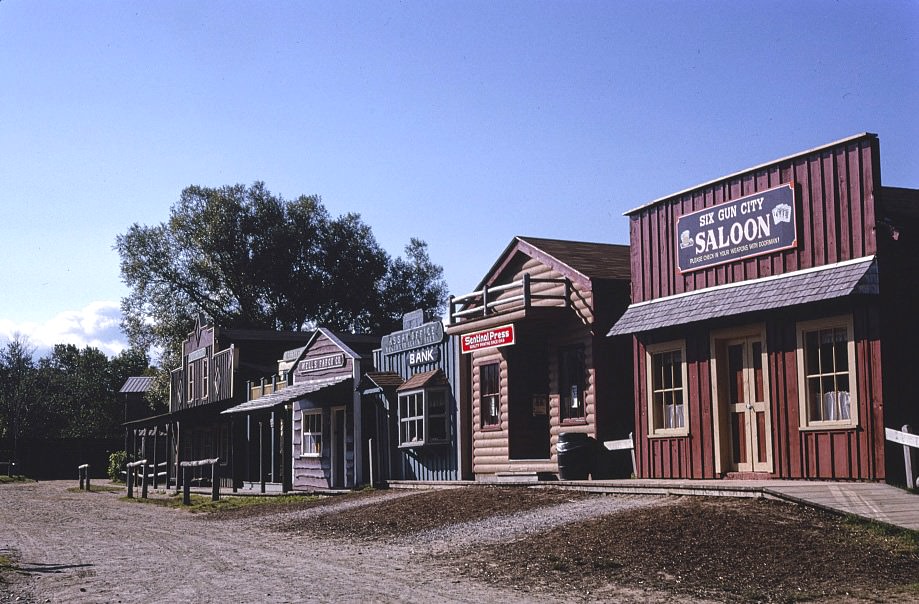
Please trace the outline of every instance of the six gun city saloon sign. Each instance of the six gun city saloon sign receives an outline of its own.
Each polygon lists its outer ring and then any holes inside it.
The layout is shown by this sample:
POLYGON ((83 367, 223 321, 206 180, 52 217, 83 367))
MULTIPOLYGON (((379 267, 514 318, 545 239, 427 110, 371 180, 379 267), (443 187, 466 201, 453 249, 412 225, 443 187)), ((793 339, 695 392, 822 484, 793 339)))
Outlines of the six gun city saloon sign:
POLYGON ((787 184, 776 188, 756 193, 679 217, 677 223, 678 266, 681 272, 688 272, 749 257, 797 247, 797 226, 793 184, 787 184))

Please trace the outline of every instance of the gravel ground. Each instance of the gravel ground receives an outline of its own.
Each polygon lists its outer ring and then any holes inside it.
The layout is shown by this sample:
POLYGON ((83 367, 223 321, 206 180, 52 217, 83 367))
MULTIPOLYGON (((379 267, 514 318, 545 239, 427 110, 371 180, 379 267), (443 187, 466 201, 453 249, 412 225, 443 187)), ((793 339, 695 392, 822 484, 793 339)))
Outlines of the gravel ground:
POLYGON ((765 500, 602 495, 556 489, 488 486, 427 490, 366 491, 290 505, 275 504, 245 507, 206 515, 156 506, 125 503, 112 493, 67 492, 68 482, 0 486, 0 555, 13 554, 22 572, 0 572, 0 602, 125 602, 150 599, 251 602, 323 601, 554 602, 558 600, 636 602, 762 601, 889 602, 919 601, 919 535, 850 521, 806 507, 765 500))
MULTIPOLYGON (((279 530, 313 523, 322 518, 356 515, 370 517, 382 503, 425 495, 410 491, 389 491, 359 494, 287 511, 255 508, 208 518, 181 510, 123 502, 116 494, 104 492, 71 492, 72 482, 56 481, 0 486, 0 555, 12 555, 20 571, 3 573, 0 588, 0 602, 130 602, 150 600, 208 602, 303 602, 307 601, 444 602, 544 602, 544 595, 485 582, 462 574, 433 555, 434 538, 396 543, 316 536, 311 531, 279 530)), ((624 586, 615 597, 622 602, 673 601, 666 595, 624 586)), ((464 541, 458 533, 451 540, 464 541)))

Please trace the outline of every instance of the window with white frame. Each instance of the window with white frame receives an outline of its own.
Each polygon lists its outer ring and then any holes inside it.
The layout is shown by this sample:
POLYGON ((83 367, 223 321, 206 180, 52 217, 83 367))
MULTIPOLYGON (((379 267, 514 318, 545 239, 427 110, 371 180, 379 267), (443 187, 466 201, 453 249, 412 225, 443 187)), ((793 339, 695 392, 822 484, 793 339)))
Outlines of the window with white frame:
POLYGON ((500 428, 500 369, 498 363, 490 363, 480 366, 479 371, 480 383, 479 387, 480 391, 480 406, 481 426, 484 428, 500 428))
POLYGON ((826 428, 831 427, 853 427, 857 425, 855 350, 851 317, 837 317, 830 319, 799 323, 797 357, 798 361, 800 417, 802 427, 826 428))
POLYGON ((301 412, 301 456, 308 457, 317 457, 321 456, 322 450, 322 414, 321 410, 305 410, 301 412))
POLYGON ((189 363, 187 367, 188 373, 187 396, 187 400, 190 402, 195 399, 194 384, 195 386, 195 367, 194 363, 189 363))
POLYGON ((560 407, 561 421, 566 422, 583 422, 586 417, 585 395, 587 384, 587 372, 585 362, 585 353, 583 345, 561 349, 559 356, 559 375, 560 407))
POLYGON ((448 438, 447 391, 443 388, 431 388, 398 393, 399 424, 399 438, 401 447, 413 447, 446 442, 448 438))
POLYGON ((688 419, 686 411, 686 381, 685 344, 681 341, 649 346, 646 348, 648 377, 647 382, 649 435, 670 436, 688 435, 688 419))
POLYGON ((202 388, 201 399, 208 399, 209 383, 209 362, 207 358, 202 359, 202 388))

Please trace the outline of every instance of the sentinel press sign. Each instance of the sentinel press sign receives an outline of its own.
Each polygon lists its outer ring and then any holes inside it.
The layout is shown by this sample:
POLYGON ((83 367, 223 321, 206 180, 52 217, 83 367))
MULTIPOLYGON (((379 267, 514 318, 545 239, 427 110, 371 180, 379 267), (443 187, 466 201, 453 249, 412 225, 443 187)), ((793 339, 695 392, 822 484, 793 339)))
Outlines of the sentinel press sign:
POLYGON ((679 217, 677 223, 678 266, 681 272, 687 272, 797 246, 797 224, 793 184, 787 184, 776 188, 760 192, 679 217))
POLYGON ((515 344, 515 334, 513 324, 502 326, 470 333, 461 335, 461 352, 465 354, 478 350, 503 346, 515 344))

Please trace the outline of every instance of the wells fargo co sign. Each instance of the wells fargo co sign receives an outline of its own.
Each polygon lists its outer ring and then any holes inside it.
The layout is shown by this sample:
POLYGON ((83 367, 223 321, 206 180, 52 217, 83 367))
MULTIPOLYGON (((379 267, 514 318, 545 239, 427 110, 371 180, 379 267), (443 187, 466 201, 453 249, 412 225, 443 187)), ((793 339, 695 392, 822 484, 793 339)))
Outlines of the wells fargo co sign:
POLYGON ((461 335, 461 353, 469 353, 478 350, 515 344, 515 338, 514 325, 510 324, 502 326, 461 335))
POLYGON ((753 256, 764 254, 797 246, 797 226, 793 184, 787 184, 776 188, 750 195, 679 217, 677 223, 678 266, 681 272, 688 272, 753 256))

